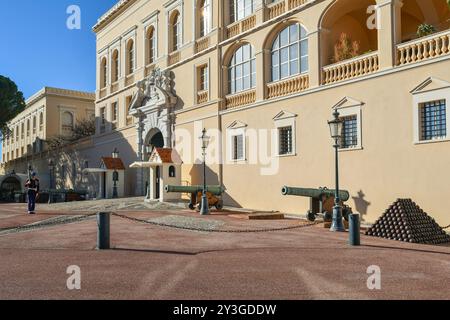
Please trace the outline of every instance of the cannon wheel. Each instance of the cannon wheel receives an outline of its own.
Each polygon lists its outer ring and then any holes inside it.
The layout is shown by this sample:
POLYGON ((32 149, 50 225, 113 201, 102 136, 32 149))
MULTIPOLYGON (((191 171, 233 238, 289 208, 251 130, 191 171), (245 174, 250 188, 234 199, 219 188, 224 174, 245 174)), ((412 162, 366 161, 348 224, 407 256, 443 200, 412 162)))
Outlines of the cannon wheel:
POLYGON ((314 222, 316 218, 316 216, 310 209, 307 213, 307 219, 312 222, 314 222))
POLYGON ((224 201, 220 200, 215 204, 215 208, 220 211, 223 209, 223 202, 224 201))
POLYGON ((189 209, 191 210, 195 210, 195 205, 193 203, 189 203, 189 209))

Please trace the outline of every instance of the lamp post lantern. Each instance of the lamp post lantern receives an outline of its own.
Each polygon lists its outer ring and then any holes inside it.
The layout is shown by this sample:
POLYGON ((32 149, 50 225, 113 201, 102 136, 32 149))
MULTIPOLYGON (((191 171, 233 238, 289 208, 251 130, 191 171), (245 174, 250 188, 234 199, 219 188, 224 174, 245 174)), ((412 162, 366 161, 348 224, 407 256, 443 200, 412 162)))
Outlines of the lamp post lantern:
POLYGON ((119 152, 117 148, 115 148, 112 153, 112 158, 119 158, 119 152))
POLYGON ((338 160, 340 142, 342 135, 343 121, 339 117, 339 113, 336 109, 333 114, 334 119, 328 122, 330 129, 330 136, 334 139, 335 157, 335 204, 333 208, 332 223, 330 231, 340 232, 344 232, 345 230, 342 219, 342 208, 340 204, 339 189, 339 158, 338 160))
POLYGON ((208 146, 210 139, 211 138, 206 135, 206 129, 203 129, 201 139, 202 143, 203 167, 203 188, 201 204, 201 209, 200 211, 201 215, 208 215, 210 211, 209 210, 209 205, 207 197, 206 173, 206 149, 208 146))

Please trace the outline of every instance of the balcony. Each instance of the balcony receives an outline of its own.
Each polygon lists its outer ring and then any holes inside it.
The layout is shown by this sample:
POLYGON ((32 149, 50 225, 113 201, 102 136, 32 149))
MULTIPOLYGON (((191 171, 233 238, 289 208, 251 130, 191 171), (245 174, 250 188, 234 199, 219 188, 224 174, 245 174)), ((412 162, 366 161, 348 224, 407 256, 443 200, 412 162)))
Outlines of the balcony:
POLYGON ((180 62, 181 58, 180 52, 178 51, 171 53, 168 57, 168 65, 170 66, 179 62, 180 62))
POLYGON ((279 81, 267 84, 268 94, 268 99, 284 96, 305 90, 309 88, 309 75, 301 75, 279 81))
POLYGON ((207 102, 209 98, 209 94, 207 90, 203 90, 205 91, 199 91, 197 94, 197 104, 207 103, 205 102, 207 102))
POLYGON ((119 84, 120 83, 116 82, 112 84, 111 87, 111 93, 114 93, 118 91, 119 89, 119 84))
POLYGON ((276 2, 267 5, 267 16, 268 20, 274 19, 275 18, 285 13, 286 11, 286 1, 284 0, 276 2))
POLYGON ((330 84, 359 77, 373 73, 379 70, 379 63, 378 52, 374 52, 360 56, 327 66, 323 68, 323 72, 322 85, 330 84))
POLYGON ((417 62, 419 62, 446 55, 450 53, 450 30, 445 30, 445 31, 421 38, 417 39, 401 44, 397 46, 397 65, 401 66, 417 62))
POLYGON ((129 86, 133 84, 134 82, 134 74, 130 74, 126 76, 125 81, 125 86, 129 86))
POLYGON ((145 76, 148 77, 155 68, 155 64, 148 64, 145 68, 145 76))
POLYGON ((235 22, 227 27, 227 38, 231 38, 238 35, 243 32, 245 32, 255 27, 256 25, 256 15, 252 15, 242 20, 235 22))
POLYGON ((225 98, 226 102, 226 109, 230 109, 234 108, 251 104, 255 102, 256 100, 256 89, 251 89, 240 93, 227 95, 225 98))
POLYGON ((107 94, 107 89, 106 87, 101 89, 100 89, 99 93, 99 97, 102 98, 104 98, 107 94))
POLYGON ((209 48, 210 44, 210 37, 208 36, 204 36, 206 37, 201 38, 197 40, 196 39, 195 49, 195 53, 198 53, 203 51, 209 48))

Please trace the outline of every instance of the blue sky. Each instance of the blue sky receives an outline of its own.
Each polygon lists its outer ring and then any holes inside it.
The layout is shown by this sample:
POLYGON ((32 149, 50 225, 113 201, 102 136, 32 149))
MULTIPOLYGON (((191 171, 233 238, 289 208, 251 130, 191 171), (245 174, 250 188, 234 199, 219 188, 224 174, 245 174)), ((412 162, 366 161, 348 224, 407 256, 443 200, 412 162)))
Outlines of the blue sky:
POLYGON ((100 16, 115 4, 117 0, 7 0, 0 0, 0 74, 12 78, 27 98, 45 86, 50 86, 78 90, 95 91, 95 66, 96 50, 95 35, 92 31, 92 27, 100 16), (81 30, 69 30, 65 24, 70 15, 65 12, 70 5, 78 5, 81 10, 81 30))
POLYGON ((0 60, 0 74, 7 76, 14 80, 26 98, 45 86, 52 86, 80 90, 95 91, 95 36, 92 31, 92 27, 100 16, 115 4, 118 0, 22 0, 18 1, 0 0, 0 60), (65 26, 69 15, 65 12, 70 5, 78 5, 81 10, 81 30, 70 30, 65 26))

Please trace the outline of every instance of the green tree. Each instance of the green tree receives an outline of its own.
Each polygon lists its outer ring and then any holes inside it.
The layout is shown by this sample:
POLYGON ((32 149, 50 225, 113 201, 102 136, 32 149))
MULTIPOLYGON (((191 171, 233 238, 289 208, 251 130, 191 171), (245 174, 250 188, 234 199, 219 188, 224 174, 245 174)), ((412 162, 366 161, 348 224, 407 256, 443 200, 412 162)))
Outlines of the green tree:
POLYGON ((17 85, 10 79, 6 77, 0 75, 0 130, 3 136, 3 134, 7 133, 7 123, 14 118, 14 117, 25 109, 25 101, 22 92, 18 90, 17 85))

